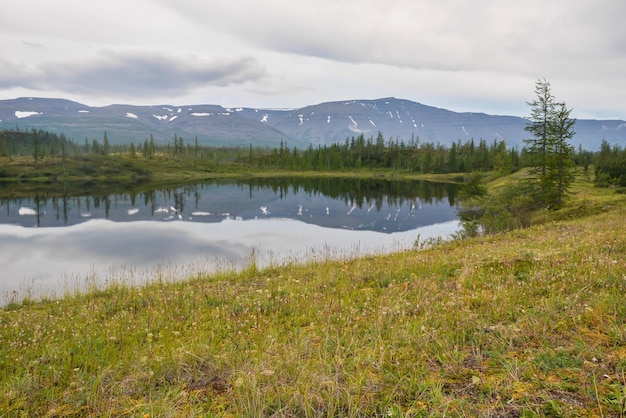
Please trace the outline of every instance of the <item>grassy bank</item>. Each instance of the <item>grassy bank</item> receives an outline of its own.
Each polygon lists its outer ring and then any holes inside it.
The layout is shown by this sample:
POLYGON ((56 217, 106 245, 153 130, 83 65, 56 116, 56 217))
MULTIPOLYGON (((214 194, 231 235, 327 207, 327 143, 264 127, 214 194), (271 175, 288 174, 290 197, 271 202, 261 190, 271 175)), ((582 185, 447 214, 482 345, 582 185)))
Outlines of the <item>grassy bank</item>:
POLYGON ((0 159, 0 197, 30 196, 35 193, 43 193, 49 195, 82 195, 92 193, 114 193, 123 191, 180 184, 189 181, 199 181, 209 177, 214 171, 216 176, 224 174, 203 166, 185 164, 179 161, 133 158, 121 155, 83 155, 79 156, 69 156, 64 159, 60 157, 47 157, 35 163, 31 157, 4 157, 0 159))
POLYGON ((626 410, 626 197, 580 182, 568 210, 538 226, 501 235, 460 240, 418 251, 359 259, 294 265, 192 278, 185 282, 170 283, 167 277, 156 278, 156 283, 138 289, 119 286, 59 300, 12 304, 0 313, 0 416, 119 416, 138 417, 241 416, 621 416, 626 410))
POLYGON ((417 179, 447 182, 463 182, 463 174, 436 174, 418 175, 407 172, 382 169, 378 171, 370 169, 338 171, 298 171, 255 168, 252 172, 244 165, 233 162, 216 163, 208 160, 177 160, 165 157, 152 159, 122 155, 79 155, 81 156, 53 157, 45 157, 36 162, 30 157, 0 157, 0 197, 16 197, 31 196, 36 193, 48 195, 81 195, 99 193, 117 193, 121 191, 135 191, 161 187, 176 186, 186 183, 195 183, 210 179, 225 178, 275 177, 284 176, 309 178, 314 177, 372 178, 395 180, 406 179, 417 179))

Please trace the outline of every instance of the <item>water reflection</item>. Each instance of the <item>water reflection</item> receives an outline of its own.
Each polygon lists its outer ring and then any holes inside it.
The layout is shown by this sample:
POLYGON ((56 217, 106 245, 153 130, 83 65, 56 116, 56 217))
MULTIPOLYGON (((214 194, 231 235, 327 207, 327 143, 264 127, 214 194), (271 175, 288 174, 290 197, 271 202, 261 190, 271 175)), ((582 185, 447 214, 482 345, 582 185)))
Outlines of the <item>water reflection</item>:
POLYGON ((433 237, 447 237, 460 229, 457 220, 392 234, 321 227, 288 219, 265 219, 238 221, 230 219, 219 223, 163 222, 142 221, 121 223, 105 220, 92 220, 67 227, 29 228, 12 225, 0 225, 0 304, 29 295, 33 297, 44 295, 61 296, 67 291, 82 290, 115 282, 135 285, 154 280, 174 280, 188 278, 202 273, 243 268, 253 261, 260 267, 319 259, 334 259, 392 252, 411 248, 418 237, 423 240, 433 237))
POLYGON ((61 196, 36 195, 29 198, 0 198, 0 223, 42 227, 75 225, 89 219, 107 219, 121 222, 142 220, 161 221, 182 220, 196 222, 220 222, 226 219, 289 218, 326 227, 356 230, 369 230, 388 233, 409 230, 423 226, 457 219, 455 204, 457 186, 452 184, 440 184, 421 181, 400 181, 315 178, 273 178, 230 181, 216 181, 165 189, 156 189, 107 195, 61 196))
POLYGON ((314 258, 354 257, 374 253, 392 252, 412 247, 417 238, 446 237, 460 229, 455 206, 456 186, 412 181, 399 182, 334 179, 297 179, 282 178, 241 181, 217 181, 171 188, 103 195, 63 196, 38 195, 28 198, 0 199, 0 302, 27 295, 61 294, 66 290, 83 289, 115 280, 133 284, 158 278, 173 279, 186 278, 203 272, 244 267, 253 260, 260 266, 293 261, 302 262, 314 258))

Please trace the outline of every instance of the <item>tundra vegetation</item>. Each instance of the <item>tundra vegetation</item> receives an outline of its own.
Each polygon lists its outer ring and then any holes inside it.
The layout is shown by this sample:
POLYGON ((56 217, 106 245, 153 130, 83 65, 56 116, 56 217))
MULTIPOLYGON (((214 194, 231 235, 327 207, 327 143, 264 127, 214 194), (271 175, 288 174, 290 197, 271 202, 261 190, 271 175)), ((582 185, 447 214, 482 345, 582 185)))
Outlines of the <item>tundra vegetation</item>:
MULTIPOLYGON (((472 147, 469 143, 425 150, 425 144, 384 144, 375 152, 376 141, 360 140, 306 150, 270 149, 212 149, 185 145, 178 137, 175 145, 142 148, 94 147, 94 143, 51 148, 53 140, 39 142, 37 153, 14 150, 21 142, 6 142, 3 169, 4 192, 56 182, 102 184, 110 177, 129 187, 134 181, 163 182, 223 175, 273 175, 291 170, 313 175, 405 176, 436 174, 464 178, 465 233, 450 242, 419 242, 409 252, 352 259, 317 259, 301 265, 298 260, 260 270, 253 261, 245 270, 196 275, 185 281, 172 281, 166 270, 142 288, 113 283, 105 288, 87 288, 51 300, 9 300, 0 313, 0 416, 108 416, 179 417, 196 416, 381 416, 404 417, 441 416, 624 416, 626 412, 626 271, 626 151, 603 143, 599 153, 570 149, 566 192, 555 206, 550 182, 539 174, 533 149, 511 150, 496 142, 472 147), (398 166, 387 166, 385 156, 396 151, 407 158, 398 166)), ((41 134, 2 132, 3 138, 41 134)))
MULTIPOLYGON (((253 264, 243 271, 194 276, 183 282, 169 280, 167 272, 140 289, 114 284, 104 289, 88 289, 53 300, 22 300, 7 304, 0 313, 0 412, 5 416, 485 416, 622 416, 626 409, 626 261, 626 196, 607 188, 598 188, 582 176, 572 183, 573 196, 561 210, 536 213, 532 227, 427 245, 399 254, 342 260, 319 260, 303 265, 296 262, 260 270, 253 264)), ((487 183, 489 190, 517 179, 510 177, 487 183)))

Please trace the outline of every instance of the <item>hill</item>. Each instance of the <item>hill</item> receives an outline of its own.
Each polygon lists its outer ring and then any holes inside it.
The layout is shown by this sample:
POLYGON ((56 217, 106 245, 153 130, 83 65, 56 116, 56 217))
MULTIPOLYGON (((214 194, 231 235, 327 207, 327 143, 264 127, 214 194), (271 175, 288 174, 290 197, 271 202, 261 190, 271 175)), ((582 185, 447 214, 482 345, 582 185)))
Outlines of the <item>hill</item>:
MULTIPOLYGON (((218 146, 278 146, 281 141, 292 147, 304 148, 310 145, 337 143, 361 134, 375 137, 380 130, 387 140, 391 138, 408 142, 414 139, 447 145, 458 140, 464 142, 469 139, 502 140, 513 146, 521 146, 528 135, 524 129, 528 121, 521 117, 489 115, 482 113, 461 113, 396 98, 328 102, 290 110, 278 109, 230 108, 210 104, 175 106, 170 105, 134 106, 121 104, 102 107, 91 107, 64 99, 21 98, 0 101, 0 127, 28 130, 34 128, 64 134, 76 141, 101 139, 105 130, 111 143, 141 142, 153 135, 157 141, 168 142, 177 134, 189 143, 197 138, 200 144, 218 146)), ((598 150, 603 138, 612 144, 626 145, 626 120, 578 120, 575 127, 576 135, 572 145, 590 150, 598 150)))

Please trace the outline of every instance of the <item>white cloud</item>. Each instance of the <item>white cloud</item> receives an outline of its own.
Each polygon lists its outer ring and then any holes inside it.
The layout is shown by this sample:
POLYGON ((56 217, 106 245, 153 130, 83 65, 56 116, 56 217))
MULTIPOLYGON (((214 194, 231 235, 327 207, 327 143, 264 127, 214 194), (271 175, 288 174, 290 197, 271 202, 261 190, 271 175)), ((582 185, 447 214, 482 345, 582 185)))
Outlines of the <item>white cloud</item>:
POLYGON ((504 2, 497 0, 485 0, 478 3, 461 0, 378 1, 374 0, 323 1, 307 0, 296 2, 245 0, 234 2, 201 2, 194 0, 180 0, 175 3, 160 1, 162 5, 197 22, 239 38, 252 45, 278 52, 310 56, 357 63, 377 63, 438 70, 490 70, 497 69, 534 74, 538 59, 555 66, 564 58, 577 58, 604 49, 612 49, 616 39, 624 39, 623 25, 616 19, 604 19, 608 16, 622 15, 626 8, 617 2, 589 5, 585 2, 528 0, 524 2, 504 2))

